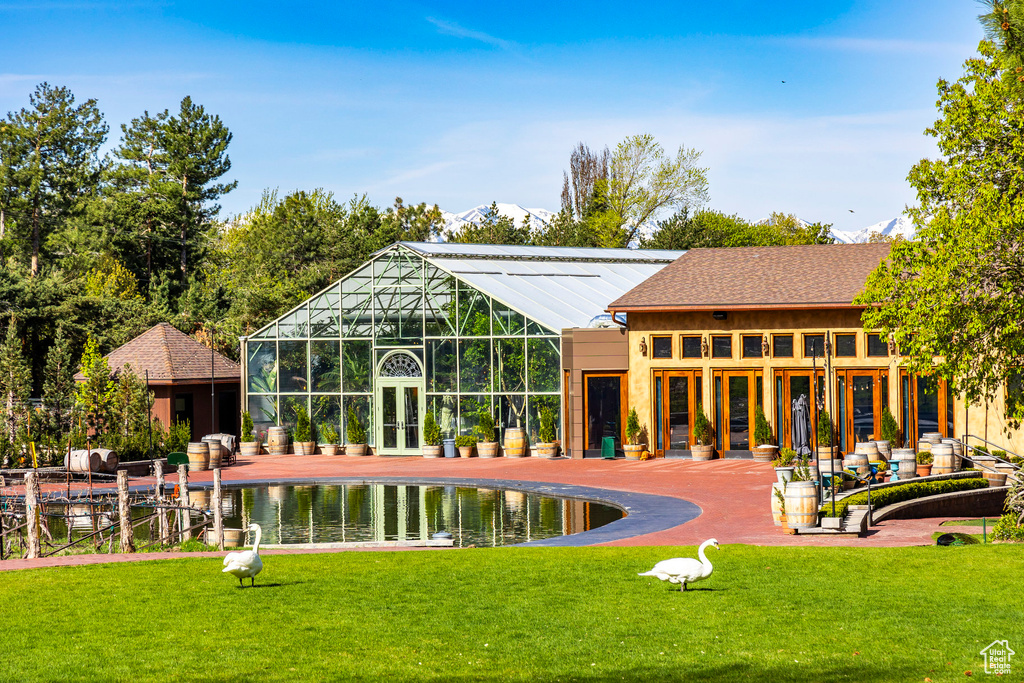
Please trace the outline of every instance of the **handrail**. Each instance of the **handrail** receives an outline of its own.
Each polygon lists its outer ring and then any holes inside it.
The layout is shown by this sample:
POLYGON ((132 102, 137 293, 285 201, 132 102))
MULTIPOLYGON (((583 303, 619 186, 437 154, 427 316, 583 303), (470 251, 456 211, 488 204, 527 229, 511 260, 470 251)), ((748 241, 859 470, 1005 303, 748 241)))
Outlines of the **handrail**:
MULTIPOLYGON (((972 434, 966 434, 960 439, 966 449, 976 450, 976 448, 967 444, 967 439, 972 438, 982 442, 1008 454, 1017 457, 1022 457, 1022 456, 996 443, 972 434)), ((995 456, 997 460, 1003 460, 995 456)))
MULTIPOLYGON (((967 444, 967 438, 974 438, 991 446, 997 446, 999 445, 974 435, 966 434, 961 441, 965 450, 965 452, 962 458, 968 460, 974 465, 978 466, 974 459, 967 454, 967 450, 973 452, 979 450, 975 447, 967 444)), ((990 457, 999 462, 1020 470, 1020 466, 984 450, 985 457, 990 457)), ((1001 447, 997 449, 1015 457, 1022 457, 1017 454, 1001 447)), ((981 464, 980 466, 990 471, 996 470, 981 464)))

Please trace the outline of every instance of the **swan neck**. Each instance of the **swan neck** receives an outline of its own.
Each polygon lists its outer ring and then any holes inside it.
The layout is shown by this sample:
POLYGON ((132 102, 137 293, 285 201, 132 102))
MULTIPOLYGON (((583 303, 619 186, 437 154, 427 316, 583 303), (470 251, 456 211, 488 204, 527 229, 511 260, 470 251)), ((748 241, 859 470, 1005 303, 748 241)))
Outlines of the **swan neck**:
POLYGON ((253 548, 253 553, 258 554, 260 544, 261 540, 262 528, 257 525, 255 541, 253 548))
POLYGON ((708 559, 705 554, 705 549, 709 544, 706 542, 699 547, 698 556, 702 564, 706 567, 710 567, 711 563, 708 559))

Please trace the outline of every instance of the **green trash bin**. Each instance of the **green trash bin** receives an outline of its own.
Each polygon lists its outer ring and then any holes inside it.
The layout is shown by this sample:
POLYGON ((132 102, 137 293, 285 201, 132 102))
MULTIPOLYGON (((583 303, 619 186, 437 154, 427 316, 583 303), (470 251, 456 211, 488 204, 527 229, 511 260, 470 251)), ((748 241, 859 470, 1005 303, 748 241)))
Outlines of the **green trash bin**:
POLYGON ((601 457, 604 459, 614 459, 615 457, 614 437, 603 437, 602 440, 601 457))

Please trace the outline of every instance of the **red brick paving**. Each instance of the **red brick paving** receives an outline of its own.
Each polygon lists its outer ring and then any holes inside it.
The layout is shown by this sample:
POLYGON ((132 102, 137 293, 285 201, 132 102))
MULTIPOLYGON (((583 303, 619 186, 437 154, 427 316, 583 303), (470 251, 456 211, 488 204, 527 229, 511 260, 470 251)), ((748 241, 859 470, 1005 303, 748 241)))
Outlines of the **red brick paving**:
MULTIPOLYGON (((692 521, 667 530, 607 543, 611 546, 662 545, 695 545, 712 536, 724 544, 883 547, 932 544, 931 535, 946 518, 887 521, 872 529, 867 538, 788 535, 773 525, 770 510, 770 487, 776 476, 770 465, 744 460, 718 460, 701 463, 687 460, 614 461, 604 460, 552 460, 536 458, 445 459, 288 455, 240 459, 237 464, 221 471, 225 485, 270 479, 338 477, 457 477, 479 479, 512 479, 524 481, 560 483, 679 497, 698 505, 703 513, 692 521)), ((0 570, 19 568, 216 555, 220 553, 147 553, 136 555, 76 555, 35 560, 12 560, 0 562, 0 570)), ((190 482, 212 482, 212 472, 191 473, 190 482)), ((153 480, 132 480, 133 486, 153 480)), ((270 551, 266 554, 312 551, 270 551)), ((176 482, 176 475, 168 475, 168 482, 176 482)))

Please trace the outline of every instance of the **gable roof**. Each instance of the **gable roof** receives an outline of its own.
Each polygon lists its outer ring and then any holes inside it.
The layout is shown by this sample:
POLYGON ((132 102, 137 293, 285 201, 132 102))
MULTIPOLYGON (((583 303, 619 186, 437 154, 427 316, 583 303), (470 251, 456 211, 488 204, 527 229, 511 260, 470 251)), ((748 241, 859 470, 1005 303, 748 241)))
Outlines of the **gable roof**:
MULTIPOLYGON (((160 323, 108 354, 106 358, 112 372, 118 372, 128 363, 136 375, 143 378, 148 370, 150 383, 163 384, 193 381, 211 381, 211 350, 167 323, 160 323)), ((240 380, 240 365, 213 351, 212 368, 215 380, 240 380)), ((79 372, 74 378, 80 381, 85 379, 79 372)))
POLYGON ((889 255, 889 243, 848 244, 692 249, 671 264, 610 303, 607 309, 613 312, 843 308, 853 308, 853 300, 863 288, 868 276, 889 255))

